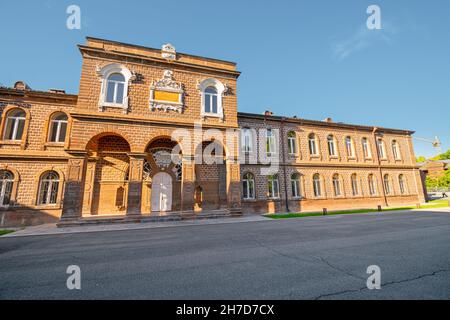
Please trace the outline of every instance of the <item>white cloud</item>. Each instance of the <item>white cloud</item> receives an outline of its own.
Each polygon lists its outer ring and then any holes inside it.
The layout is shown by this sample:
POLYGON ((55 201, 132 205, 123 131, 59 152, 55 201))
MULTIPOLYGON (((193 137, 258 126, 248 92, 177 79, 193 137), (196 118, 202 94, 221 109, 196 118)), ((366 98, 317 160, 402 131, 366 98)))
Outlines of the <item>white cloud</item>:
POLYGON ((358 29, 353 35, 348 38, 335 43, 332 45, 332 49, 333 57, 339 60, 343 60, 356 52, 361 51, 375 45, 381 45, 386 44, 391 45, 394 43, 393 36, 397 33, 394 27, 390 23, 383 22, 382 30, 369 30, 365 24, 358 29))

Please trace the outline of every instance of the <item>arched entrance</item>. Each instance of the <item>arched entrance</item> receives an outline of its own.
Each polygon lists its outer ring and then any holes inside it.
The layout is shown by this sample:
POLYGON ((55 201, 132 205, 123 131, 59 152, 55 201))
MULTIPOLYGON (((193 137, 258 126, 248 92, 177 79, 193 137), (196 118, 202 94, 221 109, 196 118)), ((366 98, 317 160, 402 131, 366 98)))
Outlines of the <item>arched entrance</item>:
POLYGON ((147 214, 153 214, 157 212, 162 212, 179 211, 181 208, 181 194, 182 172, 181 150, 176 142, 167 137, 157 137, 150 142, 146 148, 146 156, 144 160, 143 170, 142 203, 142 213, 147 214))
POLYGON ((197 194, 196 192, 195 198, 196 210, 206 211, 211 210, 224 209, 228 207, 227 198, 227 171, 225 150, 222 144, 219 141, 213 140, 211 141, 204 141, 196 148, 195 155, 196 159, 195 162, 196 190, 201 190, 201 203, 198 202, 197 194))
POLYGON ((91 139, 86 148, 88 152, 88 161, 86 171, 86 179, 83 204, 83 213, 95 215, 126 214, 127 210, 127 202, 129 178, 129 160, 130 147, 129 143, 122 137, 115 134, 105 133, 91 139))
POLYGON ((165 172, 158 172, 153 178, 151 196, 151 206, 152 212, 167 212, 172 210, 172 176, 165 172))

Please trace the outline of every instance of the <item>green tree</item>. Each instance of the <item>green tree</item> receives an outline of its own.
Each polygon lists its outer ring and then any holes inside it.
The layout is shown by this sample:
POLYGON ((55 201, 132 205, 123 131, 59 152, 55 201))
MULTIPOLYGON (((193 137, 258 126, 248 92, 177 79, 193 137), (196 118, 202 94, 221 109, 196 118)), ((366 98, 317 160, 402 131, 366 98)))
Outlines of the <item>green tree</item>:
POLYGON ((416 162, 419 163, 425 162, 426 160, 427 159, 423 156, 420 156, 416 158, 416 162))

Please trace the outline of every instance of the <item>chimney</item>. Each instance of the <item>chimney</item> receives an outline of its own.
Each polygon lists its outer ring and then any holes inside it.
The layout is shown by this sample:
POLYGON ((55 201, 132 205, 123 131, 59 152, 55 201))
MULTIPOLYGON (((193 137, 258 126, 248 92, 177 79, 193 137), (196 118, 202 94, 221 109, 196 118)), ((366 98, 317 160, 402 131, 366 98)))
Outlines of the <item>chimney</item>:
POLYGON ((64 94, 66 93, 65 90, 59 89, 49 89, 48 92, 51 93, 60 94, 64 94))
POLYGON ((18 90, 22 90, 22 91, 26 90, 30 90, 31 88, 23 81, 17 81, 14 85, 14 89, 18 90))
POLYGON ((265 116, 272 116, 273 114, 274 113, 268 110, 267 109, 264 113, 265 116))

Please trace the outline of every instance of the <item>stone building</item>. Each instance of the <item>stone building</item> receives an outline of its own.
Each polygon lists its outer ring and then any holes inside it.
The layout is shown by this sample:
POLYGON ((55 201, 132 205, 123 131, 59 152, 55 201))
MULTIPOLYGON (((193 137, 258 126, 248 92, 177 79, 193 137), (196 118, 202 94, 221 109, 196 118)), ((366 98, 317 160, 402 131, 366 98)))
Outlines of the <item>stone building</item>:
POLYGON ((179 53, 168 43, 161 50, 88 37, 86 44, 79 46, 83 61, 78 95, 66 94, 63 90, 35 91, 19 80, 12 88, 0 87, 0 213, 2 226, 34 224, 57 221, 62 224, 85 223, 98 220, 133 221, 165 217, 172 218, 237 214, 255 212, 277 212, 370 207, 417 203, 424 200, 418 169, 415 165, 410 131, 350 125, 325 121, 315 121, 275 116, 269 113, 263 115, 237 113, 237 80, 240 74, 235 63, 179 53))

